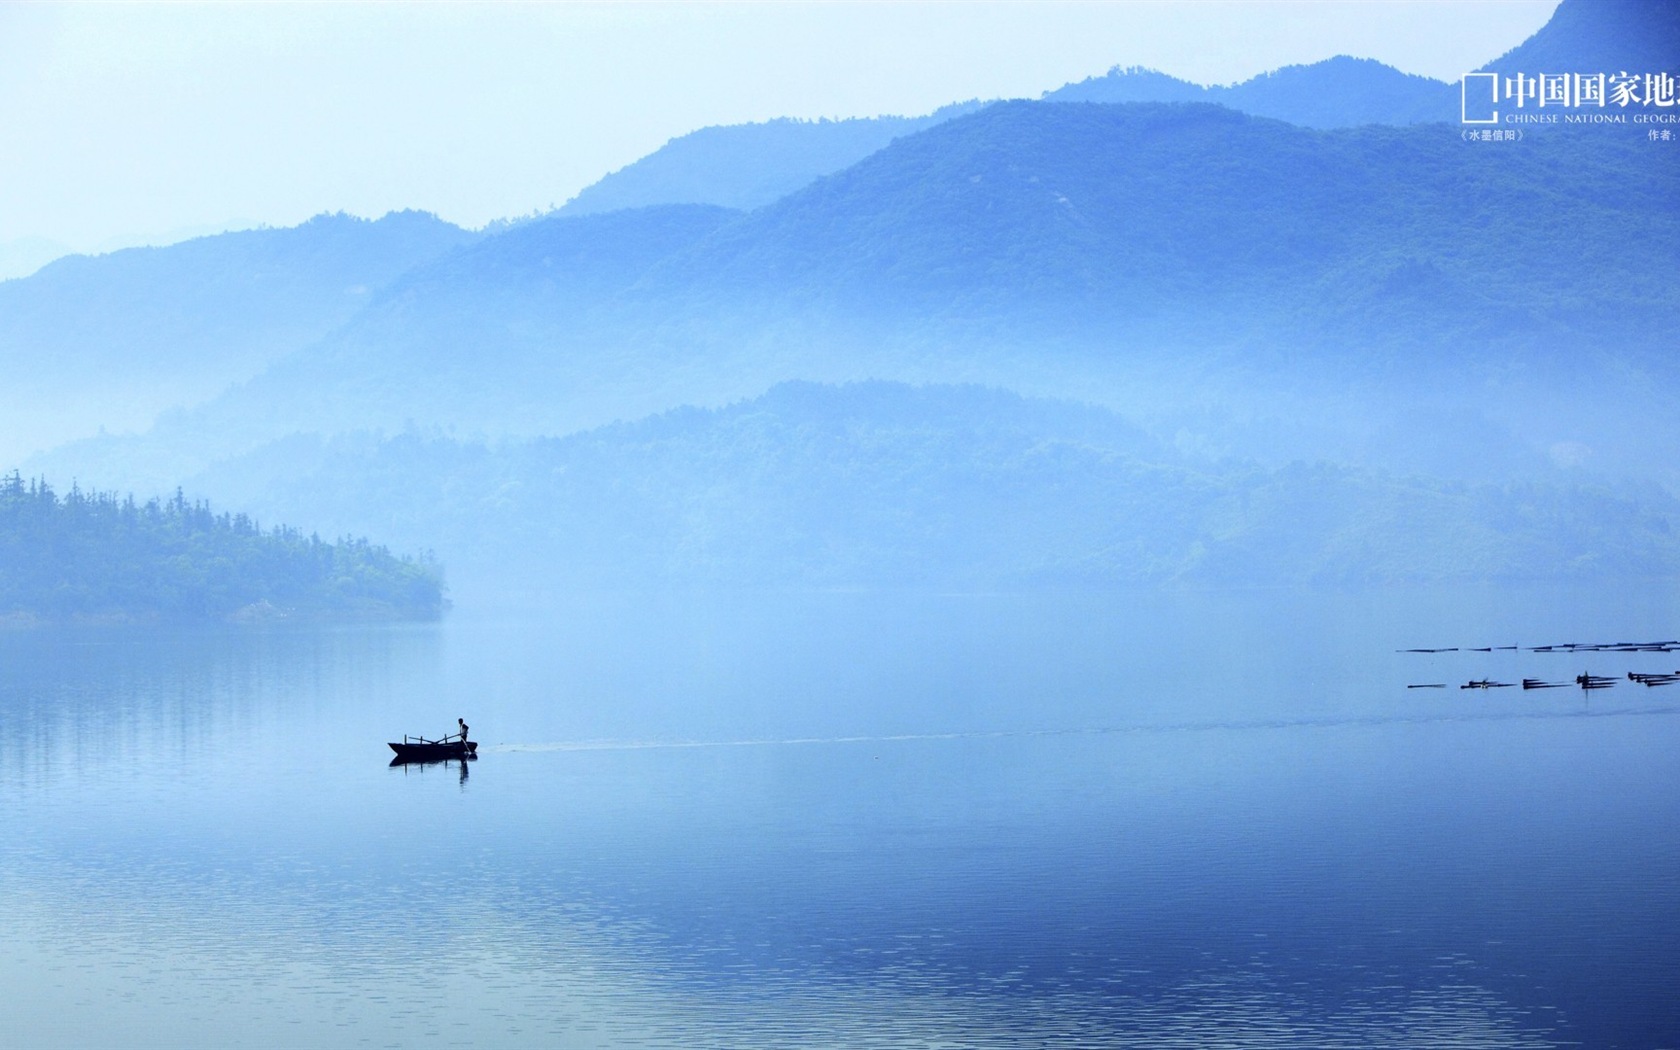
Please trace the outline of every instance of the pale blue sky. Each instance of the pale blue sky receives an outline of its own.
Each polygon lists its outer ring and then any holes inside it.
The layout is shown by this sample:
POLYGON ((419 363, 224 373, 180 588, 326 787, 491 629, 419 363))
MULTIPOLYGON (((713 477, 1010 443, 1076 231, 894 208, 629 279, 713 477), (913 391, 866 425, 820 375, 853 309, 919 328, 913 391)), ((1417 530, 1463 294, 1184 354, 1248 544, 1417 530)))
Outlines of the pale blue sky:
POLYGON ((559 4, 0 4, 0 245, 36 237, 86 251, 237 223, 291 224, 328 209, 368 215, 414 206, 470 226, 562 203, 589 183, 697 127, 789 116, 809 118, 923 112, 967 98, 1028 97, 1119 65, 1144 65, 1203 83, 1229 83, 1283 65, 1345 54, 1376 58, 1409 72, 1450 79, 1514 46, 1545 22, 1556 0, 1399 2, 1252 0, 1247 2, 559 4))

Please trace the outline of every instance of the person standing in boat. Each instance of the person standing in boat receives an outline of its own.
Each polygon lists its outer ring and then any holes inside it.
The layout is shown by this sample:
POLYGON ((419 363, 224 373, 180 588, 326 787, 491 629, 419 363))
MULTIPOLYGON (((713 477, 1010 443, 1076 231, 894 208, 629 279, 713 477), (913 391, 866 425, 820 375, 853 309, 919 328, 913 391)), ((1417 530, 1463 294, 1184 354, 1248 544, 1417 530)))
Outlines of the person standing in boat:
POLYGON ((468 726, 462 718, 458 718, 459 732, 459 738, 463 745, 468 741, 468 726))

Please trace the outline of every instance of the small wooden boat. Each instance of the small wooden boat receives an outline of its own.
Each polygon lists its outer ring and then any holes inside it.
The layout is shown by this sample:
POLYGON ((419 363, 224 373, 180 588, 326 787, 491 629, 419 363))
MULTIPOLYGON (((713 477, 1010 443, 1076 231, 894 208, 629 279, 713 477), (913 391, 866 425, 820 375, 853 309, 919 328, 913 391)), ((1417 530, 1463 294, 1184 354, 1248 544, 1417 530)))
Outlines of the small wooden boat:
POLYGON ((422 761, 455 758, 475 757, 477 743, 472 741, 452 740, 432 740, 422 737, 412 737, 405 735, 403 743, 389 742, 388 746, 395 752, 397 758, 406 761, 422 761))

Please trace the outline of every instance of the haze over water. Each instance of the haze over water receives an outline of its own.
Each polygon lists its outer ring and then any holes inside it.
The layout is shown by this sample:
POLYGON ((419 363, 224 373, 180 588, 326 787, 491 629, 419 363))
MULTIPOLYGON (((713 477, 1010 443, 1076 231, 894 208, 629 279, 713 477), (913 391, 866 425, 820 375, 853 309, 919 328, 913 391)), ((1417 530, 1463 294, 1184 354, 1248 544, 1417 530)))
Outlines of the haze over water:
POLYGON ((1409 682, 1674 670, 1675 655, 1476 654, 1406 655, 1396 648, 1673 638, 1673 602, 1584 593, 1440 593, 677 594, 584 596, 518 617, 462 613, 433 627, 52 630, 0 634, 0 731, 7 737, 0 874, 15 931, 0 974, 13 996, 12 1045, 593 1046, 1286 1046, 1659 1047, 1677 1044, 1680 910, 1680 689, 1407 691, 1409 682), (389 767, 384 740, 445 730, 459 714, 472 724, 484 757, 470 765, 389 767))
POLYGON ((9 920, 0 1047, 1392 1047, 1680 1049, 1680 424, 1677 368, 1680 6, 1660 0, 1535 0, 1381 5, 1243 1, 1213 19, 1206 4, 0 5, 0 141, 15 145, 0 206, 0 741, 0 897, 9 920), (482 746, 472 763, 395 764, 386 742, 451 732, 461 717, 482 746))

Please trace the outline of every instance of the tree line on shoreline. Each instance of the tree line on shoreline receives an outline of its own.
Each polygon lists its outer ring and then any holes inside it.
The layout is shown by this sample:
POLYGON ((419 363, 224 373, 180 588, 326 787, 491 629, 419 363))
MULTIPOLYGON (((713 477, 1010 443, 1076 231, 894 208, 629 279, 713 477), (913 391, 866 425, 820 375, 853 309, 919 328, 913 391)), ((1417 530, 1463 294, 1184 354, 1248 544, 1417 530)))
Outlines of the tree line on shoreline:
POLYGON ((266 529, 246 514, 215 513, 205 501, 189 501, 179 489, 171 499, 140 502, 129 496, 72 489, 61 495, 42 479, 24 480, 17 471, 0 479, 0 618, 18 622, 108 621, 117 622, 307 619, 433 619, 446 606, 441 568, 432 556, 400 557, 364 538, 344 537, 332 542, 284 525, 266 529))

